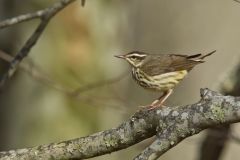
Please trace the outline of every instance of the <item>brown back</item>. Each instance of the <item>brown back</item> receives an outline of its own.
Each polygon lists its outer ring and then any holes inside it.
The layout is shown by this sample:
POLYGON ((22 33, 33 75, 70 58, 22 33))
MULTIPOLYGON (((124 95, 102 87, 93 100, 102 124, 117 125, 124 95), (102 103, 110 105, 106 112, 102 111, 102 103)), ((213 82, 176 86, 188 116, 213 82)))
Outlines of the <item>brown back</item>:
POLYGON ((150 54, 144 61, 143 65, 140 68, 142 71, 151 76, 153 76, 169 72, 184 70, 190 71, 194 66, 200 63, 203 63, 200 58, 201 54, 198 54, 189 56, 185 55, 167 54, 158 55, 156 54, 150 54))

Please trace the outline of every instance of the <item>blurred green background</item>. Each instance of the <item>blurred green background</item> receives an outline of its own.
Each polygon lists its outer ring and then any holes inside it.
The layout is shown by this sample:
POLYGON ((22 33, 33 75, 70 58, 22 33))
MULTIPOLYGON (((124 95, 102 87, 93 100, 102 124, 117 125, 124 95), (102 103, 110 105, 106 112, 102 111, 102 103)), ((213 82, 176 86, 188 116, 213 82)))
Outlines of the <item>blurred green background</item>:
MULTIPOLYGON (((206 63, 196 67, 176 89, 174 93, 168 100, 168 105, 181 105, 193 103, 199 100, 199 88, 206 87, 217 90, 220 81, 224 74, 235 65, 239 59, 240 25, 240 4, 230 0, 221 1, 217 0, 204 0, 200 1, 186 0, 157 0, 92 0, 88 0, 85 7, 81 7, 80 1, 75 2, 54 17, 24 63, 33 63, 32 69, 37 68, 46 76, 51 79, 52 83, 47 83, 28 74, 20 69, 0 92, 0 149, 4 150, 27 147, 70 139, 85 136, 103 130, 115 127, 136 111, 138 107, 152 102, 160 94, 147 91, 139 87, 131 78, 129 66, 124 62, 112 56, 135 50, 139 50, 151 53, 167 53, 188 54, 205 53, 216 49, 217 53, 207 59, 206 63), (80 88, 74 95, 66 92, 80 88)), ((33 20, 0 30, 0 49, 13 55, 18 51, 37 26, 39 20, 33 20)), ((32 12, 49 6, 56 1, 50 0, 25 0, 21 1, 13 0, 0 0, 0 19, 3 20, 20 14, 32 12)), ((189 138, 160 158, 164 160, 181 159, 190 160, 196 158, 204 133, 199 135, 189 138)), ((112 154, 99 157, 92 159, 113 160, 130 159, 136 155, 150 143, 151 139, 132 147, 112 154)), ((229 141, 222 159, 237 159, 239 144, 229 141)), ((1 75, 6 68, 7 63, 1 60, 1 75)))

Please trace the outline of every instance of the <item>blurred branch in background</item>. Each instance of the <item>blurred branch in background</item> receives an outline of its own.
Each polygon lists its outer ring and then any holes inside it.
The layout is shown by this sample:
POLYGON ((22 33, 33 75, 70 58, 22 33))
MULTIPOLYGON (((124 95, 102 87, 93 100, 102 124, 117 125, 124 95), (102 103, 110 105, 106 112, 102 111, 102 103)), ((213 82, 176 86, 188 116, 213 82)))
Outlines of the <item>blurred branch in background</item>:
MULTIPOLYGON (((98 82, 87 85, 82 85, 78 82, 77 83, 76 82, 77 86, 71 87, 66 87, 70 85, 62 85, 65 83, 61 83, 58 78, 51 78, 53 77, 48 70, 44 69, 49 72, 47 72, 47 73, 36 65, 30 61, 28 60, 27 60, 22 63, 19 63, 19 67, 21 68, 38 81, 47 85, 67 95, 67 96, 75 98, 79 100, 83 100, 82 93, 97 88, 96 93, 97 94, 99 95, 102 96, 101 93, 99 94, 99 87, 103 87, 117 82, 121 80, 125 75, 125 73, 115 78, 103 80, 98 82), (55 81, 55 79, 57 80, 59 81, 55 81), (77 87, 80 86, 81 85, 81 87, 77 87)), ((26 17, 22 16, 22 20, 20 17, 20 20, 16 21, 8 21, 8 23, 12 23, 12 25, 14 24, 29 20, 28 19, 27 15, 26 17)), ((42 14, 43 9, 39 11, 32 15, 33 19, 35 19, 40 18, 38 14, 42 14)), ((5 59, 9 62, 10 62, 15 58, 13 57, 5 57, 5 59)), ((97 98, 92 96, 91 97, 88 95, 89 100, 93 100, 97 98)), ((109 101, 110 98, 104 98, 106 99, 101 99, 106 102, 105 103, 109 101)), ((81 5, 84 6, 86 1, 84 0, 80 1, 82 2, 81 5)), ((80 37, 82 36, 78 36, 75 31, 72 31, 74 35, 80 37)), ((66 25, 70 26, 74 26, 72 24, 66 23, 66 25)), ((80 42, 75 44, 78 46, 83 43, 80 42)), ((70 16, 65 19, 71 19, 72 15, 68 15, 70 16)), ((86 106, 79 105, 77 105, 82 107, 80 108, 84 108, 86 106)), ((85 50, 81 49, 79 50, 85 53, 85 50)), ((85 76, 87 74, 82 74, 81 72, 80 76, 84 75, 85 76)), ((11 51, 6 51, 9 53, 14 53, 11 51)), ((72 132, 67 129, 66 128, 67 132, 72 132)), ((49 105, 50 107, 48 108, 53 108, 52 107, 52 105, 49 105)), ((226 134, 225 137, 227 137, 230 135, 226 134)), ((77 69, 78 69, 82 67, 76 68, 78 67, 75 67, 77 71, 77 69)), ((119 94, 119 90, 115 91, 119 94)), ((83 118, 83 122, 87 120, 83 118)), ((221 139, 221 141, 225 139, 223 138, 219 138, 221 139)), ((25 145, 24 143, 24 146, 32 146, 30 145, 25 145)), ((113 94, 115 93, 111 91, 110 93, 113 94)), ((57 110, 60 110, 59 107, 60 109, 59 105, 57 110)), ((216 134, 215 137, 219 135, 215 133, 213 134, 216 134)), ((220 132, 219 134, 221 135, 218 137, 221 137, 222 136, 220 132)), ((69 48, 74 48, 71 46, 69 46, 69 48)), ((19 106, 17 103, 17 107, 20 108, 19 106)), ((43 107, 36 107, 39 108, 45 108, 43 107)), ((95 116, 94 116, 90 115, 95 118, 97 117, 95 116)), ((99 50, 97 50, 97 53, 99 53, 99 50)), ((79 59, 74 57, 73 59, 79 59)), ((53 98, 49 96, 51 100, 53 98)), ((82 112, 82 113, 86 114, 86 112, 82 112)), ((76 120, 74 120, 78 122, 80 121, 76 120)), ((68 105, 69 109, 70 108, 69 106, 71 105, 68 105)), ((80 27, 81 29, 84 27, 80 27)), ((72 41, 76 41, 75 39, 72 41)), ((69 52, 65 52, 63 53, 67 53, 69 52)), ((36 55, 40 55, 42 54, 38 54, 36 55)), ((83 58, 79 58, 80 60, 83 58)), ((53 117, 52 115, 51 113, 51 117, 53 117)), ((41 142, 38 144, 42 144, 41 142)), ((91 19, 92 21, 92 18, 88 18, 91 19)), ((58 70, 61 71, 62 73, 62 70, 58 70)), ((217 142, 218 140, 214 141, 217 142)), ((29 21, 31 19, 30 17, 29 21)), ((145 45, 144 48, 146 48, 145 45)), ((41 49, 43 48, 41 47, 40 47, 41 49)), ((60 53, 58 52, 57 52, 58 54, 60 53)), ((56 66, 55 63, 54 66, 56 66)), ((126 101, 127 102, 131 100, 126 101)), ((45 102, 44 106, 46 104, 45 102)), ((32 107, 31 104, 30 107, 32 107)), ((48 105, 45 106, 49 107, 48 106, 48 105)), ((81 117, 78 115, 77 115, 77 116, 81 117)), ((81 130, 83 130, 82 127, 81 130)), ((226 129, 227 131, 229 130, 227 129, 226 129)), ((76 134, 79 135, 79 133, 76 134)), ((160 135, 159 135, 160 137, 162 136, 160 135)), ((96 18, 99 19, 101 18, 96 18)), ((44 52, 47 53, 49 52, 44 52)), ((36 106, 38 105, 33 105, 36 106)), ((128 106, 130 105, 125 105, 128 106)), ((93 113, 92 111, 91 114, 93 113)))
MULTIPOLYGON (((37 11, 33 13, 24 14, 16 17, 5 20, 0 23, 0 29, 6 28, 16 24, 31 20, 37 18, 41 18, 42 22, 38 27, 38 28, 29 39, 26 44, 22 48, 15 58, 10 56, 2 51, 0 51, 0 57, 6 61, 10 63, 10 67, 8 71, 5 75, 3 75, 1 80, 0 83, 1 84, 3 85, 8 78, 12 75, 16 68, 16 67, 21 60, 25 57, 36 42, 39 37, 42 33, 48 22, 51 18, 53 16, 62 9, 69 4, 75 0, 63 0, 61 1, 56 3, 52 6, 42 10, 37 11)), ((91 90, 97 88, 109 85, 115 83, 119 81, 127 75, 127 72, 122 74, 119 76, 105 80, 94 83, 84 86, 80 87, 76 89, 67 87, 54 80, 50 78, 49 74, 44 73, 40 68, 28 60, 23 64, 19 66, 35 79, 67 95, 68 96, 73 97, 80 100, 84 100, 84 98, 82 98, 80 94, 83 92, 91 90)), ((86 1, 82 0, 82 5, 84 5, 86 1)))
MULTIPOLYGON (((101 2, 97 2, 97 5, 92 8, 83 9, 80 3, 68 7, 55 18, 51 22, 44 32, 39 42, 34 47, 31 52, 19 65, 19 72, 11 78, 2 93, 1 106, 1 140, 1 151, 7 150, 13 148, 20 148, 24 146, 32 146, 46 143, 52 141, 57 141, 60 139, 66 139, 88 134, 100 129, 103 125, 110 126, 104 123, 102 117, 111 117, 107 113, 106 107, 111 107, 111 110, 116 111, 114 107, 120 107, 126 109, 119 105, 123 102, 121 93, 125 90, 118 91, 119 85, 110 86, 123 78, 119 73, 113 74, 105 74, 105 69, 110 67, 108 64, 104 66, 98 61, 103 55, 111 52, 103 52, 104 39, 108 39, 107 36, 102 36, 101 40, 97 39, 100 34, 92 34, 93 29, 96 32, 100 31, 106 35, 101 29, 105 27, 104 25, 93 27, 93 17, 90 13, 98 9, 96 17, 102 17, 108 20, 114 20, 115 16, 110 18, 105 16, 101 11, 105 13, 108 7, 112 9, 114 6, 106 6, 101 2), (92 61, 95 65, 93 69, 87 66, 92 66, 92 61), (105 11, 102 7, 107 8, 105 11)), ((14 57, 16 50, 14 51, 5 49, 5 43, 9 44, 16 41, 15 45, 18 51, 23 44, 22 40, 26 40, 32 33, 38 23, 38 19, 33 19, 18 25, 2 29, 2 33, 5 33, 16 28, 21 28, 21 40, 16 39, 16 35, 7 36, 7 34, 1 37, 4 44, 0 48, 6 53, 13 53, 11 57, 7 56, 2 56, 10 63, 14 57)), ((12 12, 6 5, 1 5, 5 10, 13 15, 5 15, 1 14, 2 18, 17 16, 20 13, 26 13, 26 10, 32 10, 29 12, 34 12, 47 6, 53 1, 31 1, 25 5, 18 6, 20 2, 16 0, 17 9, 16 13, 12 12)), ((111 123, 118 123, 116 121, 122 117, 122 114, 117 111, 117 115, 112 114, 115 119, 111 118, 111 123)), ((111 39, 112 45, 107 45, 115 48, 113 39, 111 39)), ((103 18, 95 18, 102 22, 103 18)), ((0 60, 7 66, 10 64, 0 60)), ((123 82, 119 86, 123 86, 123 82)), ((11 0, 4 0, 9 2, 11 0)))
POLYGON ((129 71, 127 71, 123 73, 116 77, 109 79, 108 79, 94 83, 83 86, 76 89, 72 92, 73 97, 74 96, 78 96, 83 92, 94 89, 101 87, 107 86, 108 85, 113 84, 121 80, 126 77, 129 73, 129 71))
POLYGON ((240 1, 238 0, 233 0, 236 2, 240 3, 240 1))
MULTIPOLYGON (((44 72, 37 66, 31 62, 28 60, 24 62, 19 65, 20 69, 21 69, 27 73, 33 78, 42 83, 46 85, 63 93, 68 96, 73 97, 77 99, 81 99, 81 93, 98 88, 113 84, 118 82, 124 78, 128 75, 128 71, 123 73, 116 77, 100 81, 86 85, 80 87, 76 89, 73 89, 65 86, 52 79, 48 74, 44 72)), ((2 59, 10 63, 14 58, 8 54, 0 50, 0 59, 2 59)))
POLYGON ((219 93, 206 89, 201 89, 201 100, 197 103, 185 106, 169 107, 159 108, 155 110, 143 110, 136 113, 128 120, 115 128, 97 133, 89 136, 61 142, 29 148, 0 152, 0 158, 3 159, 61 159, 81 159, 94 157, 120 150, 126 148, 155 135, 157 135, 157 139, 139 155, 134 160, 154 160, 158 158, 163 154, 186 138, 190 136, 194 135, 207 128, 223 124, 235 123, 240 121, 240 97, 224 96, 219 93))
POLYGON ((86 0, 81 0, 81 5, 84 6, 85 6, 86 2, 86 0))
MULTIPOLYGON (((1 129, 0 136, 0 150, 6 149, 6 148, 10 147, 9 143, 9 139, 11 136, 12 131, 11 129, 11 125, 12 123, 9 117, 10 117, 16 113, 16 108, 18 108, 6 106, 6 103, 9 102, 9 94, 8 94, 11 87, 10 85, 7 85, 5 90, 4 93, 0 91, 0 104, 1 108, 0 117, 0 131, 1 129)), ((20 31, 17 27, 17 29, 10 30, 0 31, 0 46, 1 50, 5 50, 6 52, 13 53, 16 49, 16 45, 18 42, 20 38, 20 31)), ((0 3, 0 19, 2 20, 6 18, 7 17, 12 17, 17 14, 20 8, 17 4, 17 0, 1 0, 0 3)), ((0 74, 1 74, 6 70, 8 66, 4 61, 0 60, 0 74)), ((15 76, 11 81, 13 85, 15 78, 18 76, 15 76)))
POLYGON ((57 2, 50 7, 45 9, 38 12, 23 15, 4 21, 0 23, 0 26, 7 27, 8 27, 14 24, 29 20, 36 18, 40 18, 41 19, 41 23, 38 26, 34 32, 26 42, 24 45, 16 55, 12 61, 11 60, 10 66, 4 75, 1 76, 0 83, 1 88, 9 78, 13 75, 17 68, 19 64, 29 53, 31 49, 36 43, 40 37, 47 25, 51 18, 60 11, 64 8, 71 3, 75 1, 76 0, 59 0, 61 1, 57 2))
MULTIPOLYGON (((82 93, 85 92, 103 87, 105 87, 116 83, 120 81, 125 78, 128 74, 128 71, 124 72, 118 76, 104 80, 100 80, 94 83, 87 84, 82 86, 75 89, 65 86, 54 80, 47 73, 42 71, 41 69, 28 59, 27 60, 21 63, 20 63, 19 67, 30 76, 34 79, 41 83, 62 93, 69 97, 77 99, 77 100, 91 102, 91 98, 92 99, 96 100, 98 98, 94 97, 82 96, 82 93)), ((4 52, 0 50, 0 59, 2 59, 10 63, 13 59, 13 57, 4 52)), ((101 99, 105 101, 102 97, 101 99)), ((116 95, 115 98, 117 98, 116 95)))
POLYGON ((222 154, 225 147, 225 145, 230 137, 229 138, 230 130, 230 126, 228 123, 227 125, 223 125, 212 128, 207 131, 207 134, 203 141, 201 145, 201 149, 199 157, 199 160, 218 160, 220 159, 222 154))
MULTIPOLYGON (((204 140, 202 144, 200 153, 199 158, 199 160, 219 160, 223 151, 225 147, 225 145, 229 138, 231 138, 231 129, 230 125, 222 125, 215 128, 213 128, 209 129, 207 135, 204 140), (211 150, 211 152, 208 151, 211 150)), ((220 88, 220 92, 225 95, 238 96, 240 96, 240 63, 236 63, 238 64, 237 68, 236 66, 229 72, 224 73, 224 77, 223 81, 219 83, 220 88)))
MULTIPOLYGON (((53 80, 37 66, 31 62, 30 62, 28 58, 28 60, 24 62, 19 65, 20 69, 21 69, 27 73, 32 77, 40 82, 45 84, 57 90, 66 93, 64 94, 69 94, 73 91, 71 89, 62 85, 57 83, 57 82, 53 80)), ((14 58, 8 54, 2 51, 0 51, 0 58, 10 63, 14 58)))
MULTIPOLYGON (((202 141, 201 149, 199 153, 199 160, 219 160, 226 146, 227 141, 231 138, 237 142, 237 138, 231 133, 231 124, 226 124, 228 125, 224 125, 218 126, 214 128, 209 129, 207 134, 203 142, 202 141)), ((237 62, 238 66, 234 66, 231 70, 232 71, 224 73, 224 77, 220 83, 218 85, 222 94, 227 95, 236 96, 240 96, 240 62, 237 62)), ((240 3, 240 1, 236 0, 233 1, 240 3)))

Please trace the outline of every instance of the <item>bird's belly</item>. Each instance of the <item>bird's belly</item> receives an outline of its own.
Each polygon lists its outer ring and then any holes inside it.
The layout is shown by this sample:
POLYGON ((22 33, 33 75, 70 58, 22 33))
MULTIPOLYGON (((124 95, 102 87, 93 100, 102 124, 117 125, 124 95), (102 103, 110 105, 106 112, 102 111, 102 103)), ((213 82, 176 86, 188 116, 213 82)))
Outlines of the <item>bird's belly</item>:
POLYGON ((144 88, 157 91, 165 91, 173 88, 187 75, 187 71, 186 70, 170 72, 159 75, 153 76, 149 76, 144 73, 140 70, 133 70, 133 77, 139 85, 143 87, 144 88))

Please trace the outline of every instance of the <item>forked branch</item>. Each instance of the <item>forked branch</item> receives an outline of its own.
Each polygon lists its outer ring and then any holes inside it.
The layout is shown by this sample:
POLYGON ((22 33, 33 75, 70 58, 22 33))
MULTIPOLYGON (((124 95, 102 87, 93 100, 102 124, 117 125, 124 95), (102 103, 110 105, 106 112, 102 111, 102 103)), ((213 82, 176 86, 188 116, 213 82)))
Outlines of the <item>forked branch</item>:
POLYGON ((223 124, 235 123, 240 121, 240 97, 224 96, 208 89, 201 89, 201 100, 195 104, 182 106, 159 108, 155 110, 143 110, 136 113, 129 119, 117 127, 106 131, 99 132, 89 136, 51 144, 37 146, 37 147, 13 150, 4 152, 0 152, 0 158, 3 159, 73 159, 84 159, 94 157, 123 149, 131 146, 150 137, 157 135, 157 140, 136 157, 133 159, 138 160, 154 160, 176 145, 184 139, 190 136, 194 135, 207 128, 223 124))
POLYGON ((36 43, 42 34, 51 18, 60 11, 64 8, 71 3, 75 1, 76 0, 59 0, 61 1, 57 2, 50 7, 43 10, 38 11, 34 13, 26 14, 7 20, 4 21, 0 23, 0 28, 4 28, 18 23, 36 18, 40 18, 41 22, 40 23, 36 29, 23 46, 18 52, 14 58, 11 62, 9 67, 5 74, 1 76, 0 81, 0 86, 3 86, 8 79, 13 75, 17 68, 19 64, 29 53, 32 48, 36 43))

